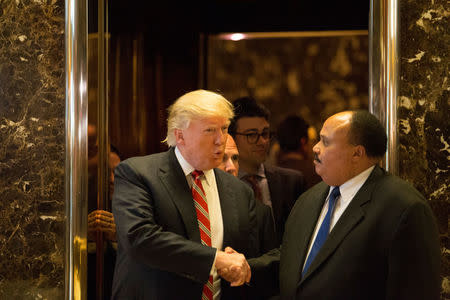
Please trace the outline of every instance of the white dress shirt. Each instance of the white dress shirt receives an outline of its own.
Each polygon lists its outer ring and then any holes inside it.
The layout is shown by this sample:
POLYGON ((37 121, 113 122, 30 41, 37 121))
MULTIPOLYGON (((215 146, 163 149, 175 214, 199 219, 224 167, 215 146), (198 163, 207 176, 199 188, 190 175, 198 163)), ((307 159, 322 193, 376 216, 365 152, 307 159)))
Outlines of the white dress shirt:
MULTIPOLYGON (((200 177, 201 182, 206 195, 206 200, 208 207, 211 231, 211 245, 218 250, 222 250, 223 244, 223 236, 224 232, 223 225, 223 221, 221 212, 220 201, 214 171, 215 170, 212 169, 208 170, 203 170, 204 176, 200 177)), ((191 173, 195 170, 184 158, 176 146, 175 151, 176 157, 181 166, 190 187, 192 187, 193 181, 191 173)), ((220 289, 220 278, 215 267, 215 258, 210 273, 213 277, 213 300, 219 300, 221 292, 220 289)))
MULTIPOLYGON (((335 208, 331 217, 330 226, 330 233, 356 194, 368 178, 375 166, 372 166, 354 177, 343 184, 339 187, 340 192, 340 196, 336 200, 335 208)), ((308 251, 306 255, 302 271, 313 245, 315 239, 322 223, 328 210, 329 197, 334 186, 330 186, 329 192, 326 200, 324 204, 311 239, 309 245, 308 251)))

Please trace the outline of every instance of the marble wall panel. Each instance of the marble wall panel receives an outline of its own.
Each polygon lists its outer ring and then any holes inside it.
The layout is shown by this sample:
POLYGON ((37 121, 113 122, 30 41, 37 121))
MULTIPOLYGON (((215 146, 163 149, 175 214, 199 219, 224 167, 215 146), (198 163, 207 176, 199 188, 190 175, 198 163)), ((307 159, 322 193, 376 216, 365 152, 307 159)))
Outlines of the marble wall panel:
POLYGON ((437 219, 441 237, 442 253, 442 297, 450 300, 450 248, 449 239, 450 181, 449 177, 450 151, 450 131, 449 112, 450 92, 449 77, 450 31, 449 20, 450 12, 447 0, 417 0, 413 1, 404 0, 400 2, 400 34, 401 38, 400 49, 400 83, 398 103, 399 161, 399 175, 413 184, 429 200, 437 219))
POLYGON ((15 0, 0 1, 0 299, 64 299, 65 207, 64 199, 65 127, 64 18, 64 1, 60 0, 43 1, 15 0))
POLYGON ((356 35, 334 36, 314 36, 279 38, 250 39, 238 41, 215 39, 210 39, 208 51, 207 84, 208 89, 219 91, 229 100, 248 95, 252 96, 265 105, 272 113, 271 125, 275 127, 288 114, 297 114, 302 116, 306 121, 320 130, 324 120, 334 113, 347 109, 368 108, 368 35, 356 35))

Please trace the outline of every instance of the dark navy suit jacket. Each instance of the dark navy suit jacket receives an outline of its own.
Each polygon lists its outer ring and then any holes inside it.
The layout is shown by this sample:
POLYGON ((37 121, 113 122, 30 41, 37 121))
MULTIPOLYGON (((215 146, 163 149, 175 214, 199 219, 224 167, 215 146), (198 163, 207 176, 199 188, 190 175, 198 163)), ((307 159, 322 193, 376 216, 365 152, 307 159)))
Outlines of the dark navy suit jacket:
POLYGON ((379 167, 375 167, 368 179, 357 193, 336 224, 304 276, 301 275, 310 240, 330 187, 322 182, 311 188, 298 199, 287 221, 281 248, 261 257, 250 261, 254 284, 266 285, 268 274, 278 272, 279 266, 280 299, 360 299, 421 300, 439 299, 440 287, 440 250, 436 223, 430 207, 422 195, 409 184, 397 177, 388 174, 379 167))
MULTIPOLYGON (((202 287, 206 283, 215 257, 216 249, 201 244, 196 214, 191 192, 182 169, 177 160, 173 148, 166 152, 147 156, 128 159, 117 166, 115 172, 115 188, 112 206, 117 228, 118 246, 117 259, 113 283, 113 299, 150 299, 154 300, 187 299, 201 299, 202 287)), ((214 169, 220 201, 224 230, 223 247, 229 246, 248 257, 255 257, 258 253, 258 234, 254 199, 252 190, 237 178, 220 170, 214 169)), ((241 293, 240 288, 231 288, 226 281, 222 280, 222 299, 237 299, 241 293)))

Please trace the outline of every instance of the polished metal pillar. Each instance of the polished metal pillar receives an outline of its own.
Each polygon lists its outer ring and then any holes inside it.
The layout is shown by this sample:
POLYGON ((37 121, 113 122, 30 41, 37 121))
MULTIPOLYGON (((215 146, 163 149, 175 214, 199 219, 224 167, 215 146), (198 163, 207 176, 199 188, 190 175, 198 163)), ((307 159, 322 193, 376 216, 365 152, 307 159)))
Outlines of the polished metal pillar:
POLYGON ((66 254, 65 277, 65 300, 86 299, 87 275, 86 271, 87 261, 87 240, 86 236, 87 222, 87 35, 87 0, 65 0, 65 23, 66 73, 66 156, 65 171, 66 217, 66 254))
POLYGON ((384 162, 384 166, 391 174, 398 174, 398 156, 397 145, 398 141, 397 132, 397 105, 399 62, 399 41, 398 0, 371 0, 370 7, 369 34, 369 107, 371 112, 376 115, 385 126, 388 138, 388 147, 384 162))

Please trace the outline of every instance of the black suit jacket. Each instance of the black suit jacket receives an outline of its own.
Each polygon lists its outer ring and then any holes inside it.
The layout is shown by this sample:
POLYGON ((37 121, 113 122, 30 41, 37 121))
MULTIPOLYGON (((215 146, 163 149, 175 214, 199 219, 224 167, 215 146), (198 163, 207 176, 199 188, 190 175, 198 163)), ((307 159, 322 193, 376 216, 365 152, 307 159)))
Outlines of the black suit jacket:
POLYGON ((303 174, 299 171, 267 165, 264 165, 265 173, 269 188, 276 231, 276 236, 279 246, 281 243, 284 231, 285 223, 293 206, 298 198, 306 189, 306 185, 303 174))
POLYGON ((279 248, 279 245, 276 234, 274 222, 273 221, 272 212, 269 206, 267 206, 256 200, 256 216, 258 228, 258 241, 259 239, 258 255, 261 255, 275 248, 279 248))
MULTIPOLYGON (((197 219, 191 192, 173 148, 166 152, 147 156, 128 159, 117 166, 115 172, 115 190, 113 198, 113 211, 117 228, 118 246, 117 259, 113 284, 113 299, 193 299, 197 300, 201 298, 202 288, 208 277, 215 257, 216 249, 201 244, 197 219)), ((236 178, 220 170, 214 170, 219 194, 224 230, 223 247, 230 246, 247 257, 256 256, 258 245, 255 204, 251 189, 236 178)), ((222 279, 222 299, 237 299, 240 288, 232 288, 222 279)))
POLYGON ((281 250, 250 262, 253 272, 258 272, 269 266, 276 267, 279 259, 279 276, 281 299, 390 299, 394 300, 429 299, 439 299, 440 283, 440 254, 437 227, 432 212, 423 196, 406 182, 394 176, 389 175, 379 167, 375 167, 369 178, 358 192, 332 230, 328 238, 302 279, 301 273, 311 237, 324 202, 330 188, 323 182, 310 189, 299 198, 287 222, 281 250))

